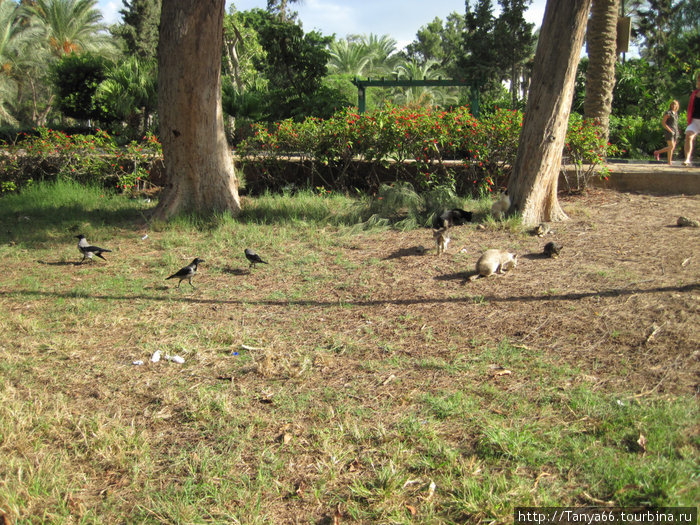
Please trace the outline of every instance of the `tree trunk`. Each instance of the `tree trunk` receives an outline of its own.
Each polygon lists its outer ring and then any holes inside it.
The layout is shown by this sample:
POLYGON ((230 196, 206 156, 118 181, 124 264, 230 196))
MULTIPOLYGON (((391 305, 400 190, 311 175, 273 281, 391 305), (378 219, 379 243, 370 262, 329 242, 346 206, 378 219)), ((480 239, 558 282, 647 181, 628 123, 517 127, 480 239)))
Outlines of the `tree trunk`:
POLYGON ((155 212, 156 218, 167 219, 178 213, 191 211, 201 213, 228 211, 236 215, 241 209, 232 156, 225 138, 221 94, 221 51, 223 43, 223 24, 225 0, 163 0, 158 51, 159 76, 158 106, 166 183, 155 212))
POLYGON ((559 205, 557 195, 559 172, 574 89, 575 77, 586 26, 586 20, 592 0, 548 0, 536 52, 527 104, 517 154, 508 188, 513 207, 521 211, 523 225, 535 225, 542 221, 556 221, 568 218, 559 205))
POLYGON ((586 74, 584 112, 586 120, 596 120, 599 124, 606 142, 609 132, 609 117, 612 109, 613 93, 615 78, 617 27, 619 8, 619 0, 593 0, 591 17, 588 22, 587 33, 587 47, 589 62, 586 74))

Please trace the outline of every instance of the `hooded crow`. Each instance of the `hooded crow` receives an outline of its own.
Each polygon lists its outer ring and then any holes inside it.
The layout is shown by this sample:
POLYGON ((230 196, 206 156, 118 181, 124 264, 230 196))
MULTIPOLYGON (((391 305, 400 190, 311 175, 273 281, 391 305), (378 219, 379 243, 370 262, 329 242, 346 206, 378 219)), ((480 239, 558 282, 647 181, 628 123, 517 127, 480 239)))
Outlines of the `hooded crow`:
POLYGON ((258 254, 251 250, 246 248, 244 251, 246 257, 252 267, 255 268, 257 263, 268 264, 266 261, 262 260, 262 259, 258 254))
POLYGON ((106 260, 101 254, 104 253, 111 252, 111 250, 89 245, 89 244, 84 235, 80 234, 75 237, 79 239, 78 246, 79 250, 83 256, 83 258, 80 262, 81 265, 86 258, 92 260, 94 255, 95 256, 99 257, 106 260))
POLYGON ((179 279, 178 286, 179 289, 182 280, 187 279, 190 285, 195 288, 191 283, 191 279, 197 271, 198 264, 205 262, 203 259, 195 258, 190 264, 182 268, 178 271, 165 279, 167 280, 177 278, 179 279))

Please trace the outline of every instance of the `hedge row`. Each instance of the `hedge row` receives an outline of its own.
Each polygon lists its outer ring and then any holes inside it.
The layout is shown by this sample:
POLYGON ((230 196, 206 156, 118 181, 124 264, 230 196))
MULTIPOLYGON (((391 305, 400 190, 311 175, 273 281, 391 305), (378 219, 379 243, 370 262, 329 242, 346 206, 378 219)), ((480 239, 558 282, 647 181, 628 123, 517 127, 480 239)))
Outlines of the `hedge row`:
MULTIPOLYGON (((308 118, 301 122, 285 120, 270 127, 262 124, 254 124, 251 136, 240 144, 237 151, 242 156, 246 177, 264 180, 271 184, 288 176, 290 159, 295 159, 297 168, 306 174, 307 180, 323 180, 334 189, 347 189, 360 183, 364 186, 377 186, 388 179, 410 182, 417 189, 426 190, 436 186, 444 186, 459 192, 483 193, 505 183, 515 158, 523 117, 520 111, 501 109, 476 119, 465 106, 448 111, 392 106, 361 115, 352 108, 339 111, 329 119, 308 118)), ((570 118, 564 154, 568 162, 581 166, 603 164, 606 148, 595 126, 584 122, 579 115, 573 114, 570 118)))
MULTIPOLYGON (((255 123, 251 137, 240 144, 236 152, 241 160, 244 177, 255 184, 256 189, 283 187, 291 182, 337 190, 375 190, 383 183, 394 181, 409 182, 420 192, 439 187, 463 193, 483 194, 505 184, 515 158, 523 118, 521 112, 501 109, 476 119, 465 106, 446 111, 392 106, 361 115, 351 108, 340 111, 328 119, 309 118, 300 122, 286 120, 270 126, 255 123)), ((4 146, 0 160, 0 191, 12 191, 31 181, 61 177, 81 182, 101 182, 127 192, 143 189, 150 182, 153 162, 163 157, 161 147, 155 135, 148 135, 125 146, 118 146, 109 134, 99 130, 93 134, 70 134, 45 128, 39 128, 30 134, 20 134, 14 142, 4 146)), ((569 163, 594 166, 603 163, 605 148, 595 126, 584 122, 575 114, 570 117, 564 154, 569 163)))

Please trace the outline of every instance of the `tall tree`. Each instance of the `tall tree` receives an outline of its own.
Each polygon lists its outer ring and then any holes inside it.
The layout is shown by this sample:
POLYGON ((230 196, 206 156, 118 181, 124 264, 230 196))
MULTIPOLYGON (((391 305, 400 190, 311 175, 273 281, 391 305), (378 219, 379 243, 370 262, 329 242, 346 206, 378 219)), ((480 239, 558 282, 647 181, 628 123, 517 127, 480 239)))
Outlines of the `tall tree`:
POLYGON ((416 35, 416 39, 406 47, 404 55, 409 61, 413 60, 421 64, 431 60, 437 61, 444 72, 451 77, 458 76, 457 59, 460 55, 462 44, 463 34, 465 30, 465 16, 453 11, 448 16, 444 24, 440 18, 436 17, 433 21, 419 29, 416 35))
POLYGON ((329 46, 329 53, 328 72, 334 74, 346 74, 355 77, 363 76, 367 72, 371 59, 365 47, 358 43, 349 41, 348 39, 343 39, 332 42, 329 46))
POLYGON ((290 21, 283 21, 277 16, 259 9, 241 12, 243 23, 257 31, 259 42, 266 54, 254 58, 255 67, 269 80, 269 103, 268 114, 275 120, 280 120, 294 115, 314 113, 315 96, 322 87, 322 79, 326 74, 329 55, 327 48, 333 37, 326 37, 315 31, 305 34, 300 24, 290 21))
POLYGON ((480 81, 487 86, 499 82, 496 46, 494 39, 495 18, 493 14, 493 6, 491 0, 477 0, 473 11, 471 7, 470 0, 466 0, 465 5, 466 9, 465 18, 465 30, 463 34, 462 53, 459 65, 462 75, 466 78, 480 81))
POLYGON ((296 3, 300 0, 267 0, 267 10, 271 13, 275 14, 279 19, 280 21, 284 22, 293 20, 297 17, 297 13, 289 9, 288 4, 296 3))
POLYGON ((29 24, 24 24, 20 16, 20 9, 15 2, 2 1, 0 5, 0 123, 18 124, 15 112, 23 69, 26 64, 28 57, 27 49, 37 28, 29 24))
POLYGON ((513 108, 517 107, 520 81, 524 75, 525 61, 531 57, 534 49, 535 37, 533 33, 534 24, 525 22, 524 13, 531 0, 499 0, 501 12, 495 23, 495 41, 498 45, 501 66, 510 82, 511 99, 513 108))
POLYGON ((589 60, 586 72, 586 77, 584 107, 584 115, 586 119, 596 121, 607 142, 609 131, 609 118, 612 110, 613 92, 615 81, 615 68, 617 57, 617 24, 619 13, 619 0, 593 0, 591 14, 587 27, 587 48, 589 60))
POLYGON ((158 57, 158 102, 161 138, 167 182, 155 212, 156 217, 166 219, 180 212, 189 211, 208 213, 215 211, 235 213, 240 211, 238 184, 230 151, 225 138, 221 96, 221 55, 223 43, 223 22, 225 10, 225 0, 164 0, 162 5, 158 57))
POLYGON ((119 12, 122 16, 122 24, 115 26, 111 29, 112 33, 123 40, 128 54, 142 59, 155 61, 158 38, 158 26, 160 18, 161 0, 123 0, 124 7, 119 12))
POLYGON ((110 35, 104 32, 106 26, 101 22, 102 14, 96 7, 96 0, 34 0, 24 6, 28 12, 43 30, 43 41, 49 48, 55 57, 60 57, 65 54, 76 53, 87 51, 98 53, 112 53, 115 49, 110 35))
POLYGON ((517 154, 508 188, 513 207, 521 211, 523 224, 534 225, 542 221, 554 221, 567 219, 558 201, 557 194, 559 171, 573 94, 576 71, 583 42, 587 17, 591 6, 591 0, 572 0, 565 2, 557 0, 548 0, 536 51, 531 82, 517 154))

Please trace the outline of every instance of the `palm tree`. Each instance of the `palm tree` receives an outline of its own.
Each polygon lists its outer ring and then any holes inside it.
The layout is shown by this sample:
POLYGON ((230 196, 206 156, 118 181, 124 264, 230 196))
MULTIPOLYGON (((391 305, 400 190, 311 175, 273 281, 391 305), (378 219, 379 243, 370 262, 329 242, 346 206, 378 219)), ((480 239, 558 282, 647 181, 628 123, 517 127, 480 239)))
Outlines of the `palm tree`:
POLYGON ((388 35, 379 36, 372 33, 368 35, 362 35, 359 40, 364 48, 369 60, 368 68, 371 74, 389 73, 394 69, 400 59, 396 51, 397 41, 388 35))
POLYGON ((0 123, 16 124, 17 120, 12 114, 11 109, 7 106, 15 100, 17 95, 16 62, 19 56, 22 38, 22 27, 17 16, 17 5, 13 2, 1 2, 0 7, 0 123))
POLYGON ((615 79, 617 24, 619 8, 619 0, 593 0, 590 18, 587 29, 587 42, 589 62, 586 74, 586 90, 584 104, 584 110, 585 118, 598 121, 606 143, 609 130, 609 118, 612 108, 613 91, 615 79))
POLYGON ((345 74, 355 77, 359 77, 365 74, 371 59, 363 45, 353 42, 351 42, 347 39, 342 39, 331 43, 329 47, 330 59, 328 63, 328 73, 345 74))
POLYGON ((96 92, 96 97, 109 111, 113 116, 125 121, 134 128, 138 129, 139 136, 147 129, 149 117, 155 110, 157 101, 157 87, 156 66, 155 62, 141 59, 135 56, 131 56, 114 67, 100 84, 96 92))
MULTIPOLYGON (((392 93, 394 102, 407 105, 412 104, 423 106, 445 105, 458 102, 458 98, 454 93, 446 90, 446 88, 439 88, 427 86, 415 86, 417 87, 399 88, 395 88, 392 93)), ((398 79, 415 80, 431 80, 438 79, 442 74, 439 68, 439 61, 430 59, 423 63, 413 60, 401 63, 393 70, 398 79)))
POLYGON ((27 13, 34 18, 42 29, 44 42, 49 48, 52 54, 56 57, 75 52, 89 51, 98 54, 110 54, 116 51, 112 38, 106 31, 106 26, 101 23, 102 17, 101 13, 96 7, 96 0, 35 0, 25 7, 27 13))

